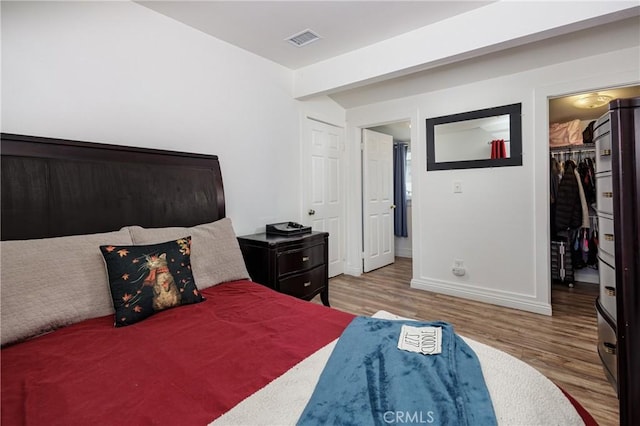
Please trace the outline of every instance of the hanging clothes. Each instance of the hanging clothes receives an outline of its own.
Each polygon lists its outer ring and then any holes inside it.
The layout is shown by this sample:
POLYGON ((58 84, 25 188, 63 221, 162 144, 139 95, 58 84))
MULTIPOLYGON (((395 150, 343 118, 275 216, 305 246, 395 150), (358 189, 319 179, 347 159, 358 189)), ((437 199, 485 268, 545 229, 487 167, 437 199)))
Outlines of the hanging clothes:
POLYGON ((575 168, 575 163, 571 160, 564 162, 564 170, 563 175, 558 187, 558 191, 556 203, 556 224, 558 232, 581 227, 583 212, 578 185, 578 181, 574 172, 575 168))
POLYGON ((588 243, 588 248, 589 248, 586 261, 587 265, 597 268, 598 264, 598 260, 597 258, 599 241, 598 240, 598 231, 597 220, 593 220, 593 222, 588 243))
POLYGON ((590 205, 596 202, 595 174, 595 170, 594 163, 592 159, 587 157, 581 160, 578 165, 578 170, 583 188, 587 204, 590 205))
POLYGON ((551 237, 554 241, 557 235, 556 214, 556 204, 558 193, 558 189, 561 176, 560 165, 557 160, 553 157, 551 157, 550 162, 550 227, 551 237))
POLYGON ((582 212, 581 217, 582 215, 582 223, 581 227, 586 229, 590 228, 589 211, 582 183, 581 177, 577 169, 574 169, 574 175, 576 179, 578 190, 581 208, 582 212))
POLYGON ((566 276, 572 277, 575 270, 587 267, 596 269, 598 264, 597 259, 598 235, 597 222, 594 211, 596 198, 594 159, 590 158, 595 155, 595 149, 591 147, 577 147, 573 146, 564 148, 552 148, 550 152, 550 219, 551 243, 552 277, 554 272, 553 267, 559 262, 554 257, 554 245, 564 244, 565 250, 564 262, 566 276))

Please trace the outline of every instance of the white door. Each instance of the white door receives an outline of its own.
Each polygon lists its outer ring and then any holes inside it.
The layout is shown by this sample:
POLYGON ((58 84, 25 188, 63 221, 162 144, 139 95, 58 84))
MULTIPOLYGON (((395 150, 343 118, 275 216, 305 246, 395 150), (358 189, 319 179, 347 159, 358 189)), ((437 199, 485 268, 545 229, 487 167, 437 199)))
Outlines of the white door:
POLYGON ((344 144, 344 132, 343 128, 306 118, 305 123, 305 144, 303 154, 306 159, 306 164, 303 168, 303 221, 307 225, 311 225, 314 231, 324 231, 329 233, 328 256, 329 278, 344 273, 344 200, 343 193, 342 168, 344 144))
POLYGON ((395 255, 394 240, 394 219, 393 188, 393 140, 392 136, 364 129, 363 134, 363 239, 364 250, 363 271, 367 272, 393 263, 395 255))

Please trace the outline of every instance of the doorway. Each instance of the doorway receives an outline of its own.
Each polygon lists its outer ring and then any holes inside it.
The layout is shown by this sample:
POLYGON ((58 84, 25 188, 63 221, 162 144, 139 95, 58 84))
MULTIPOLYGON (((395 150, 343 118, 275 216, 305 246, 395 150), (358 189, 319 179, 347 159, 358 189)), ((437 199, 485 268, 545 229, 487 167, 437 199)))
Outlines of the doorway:
POLYGON ((576 284, 591 284, 600 285, 600 255, 598 251, 599 229, 597 197, 598 186, 598 172, 595 159, 596 155, 595 145, 592 140, 592 132, 595 121, 608 111, 608 100, 640 96, 640 85, 580 92, 558 97, 550 97, 548 101, 549 110, 549 156, 551 205, 550 212, 550 246, 552 289, 554 284, 564 284, 572 288, 576 284), (578 194, 581 206, 575 208, 582 210, 582 223, 566 226, 566 184, 563 191, 558 189, 567 175, 578 183, 581 190, 578 194), (586 99, 598 100, 598 96, 602 97, 601 105, 584 103, 586 99), (560 208, 563 212, 563 217, 558 216, 560 208))
POLYGON ((387 211, 391 206, 392 220, 391 243, 393 255, 390 261, 382 264, 394 263, 395 257, 412 258, 411 218, 411 196, 412 192, 411 171, 411 121, 404 120, 381 125, 363 128, 362 161, 362 233, 363 263, 363 272, 367 272, 378 267, 375 262, 370 262, 367 258, 370 254, 373 242, 366 239, 372 239, 366 212, 370 210, 366 204, 371 197, 367 195, 367 180, 376 179, 384 179, 389 181, 384 183, 391 186, 391 193, 392 199, 389 207, 385 206, 387 211), (390 176, 386 177, 384 173, 376 172, 377 176, 367 176, 372 170, 367 170, 366 159, 370 154, 367 153, 365 130, 389 136, 393 154, 390 176))

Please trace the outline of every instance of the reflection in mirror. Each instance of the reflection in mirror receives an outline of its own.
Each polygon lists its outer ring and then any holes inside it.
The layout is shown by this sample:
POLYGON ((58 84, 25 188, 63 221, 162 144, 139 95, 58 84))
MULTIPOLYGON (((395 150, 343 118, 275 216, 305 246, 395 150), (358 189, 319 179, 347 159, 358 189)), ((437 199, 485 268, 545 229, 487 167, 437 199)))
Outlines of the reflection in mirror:
POLYGON ((499 116, 456 122, 436 126, 434 131, 435 143, 435 162, 445 162, 488 159, 492 159, 492 141, 505 141, 506 158, 510 157, 509 116, 505 114, 499 116))
POLYGON ((516 104, 435 118, 427 119, 427 170, 437 170, 521 165, 521 104, 516 104))

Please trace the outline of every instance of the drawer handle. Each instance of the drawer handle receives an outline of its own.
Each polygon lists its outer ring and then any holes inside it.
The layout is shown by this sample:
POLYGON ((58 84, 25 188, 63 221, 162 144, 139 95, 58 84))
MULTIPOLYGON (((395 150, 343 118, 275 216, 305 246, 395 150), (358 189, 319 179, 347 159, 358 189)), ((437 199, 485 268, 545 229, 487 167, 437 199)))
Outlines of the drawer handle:
POLYGON ((309 282, 306 282, 302 285, 305 287, 309 287, 311 285, 311 281, 307 281, 309 282))
POLYGON ((611 154, 611 149, 604 149, 602 150, 601 151, 601 155, 604 156, 610 156, 611 154))
POLYGON ((606 286, 605 288, 607 296, 616 296, 616 290, 615 288, 610 286, 606 286))
POLYGON ((616 345, 607 342, 603 342, 604 348, 605 348, 605 352, 609 354, 616 354, 616 345))
POLYGON ((303 256, 302 259, 303 262, 305 262, 309 261, 310 257, 308 256, 303 256))
POLYGON ((614 241, 614 235, 612 234, 606 234, 605 235, 604 234, 605 240, 610 241, 614 241))
POLYGON ((605 198, 612 198, 613 196, 613 192, 603 192, 602 195, 605 198))

